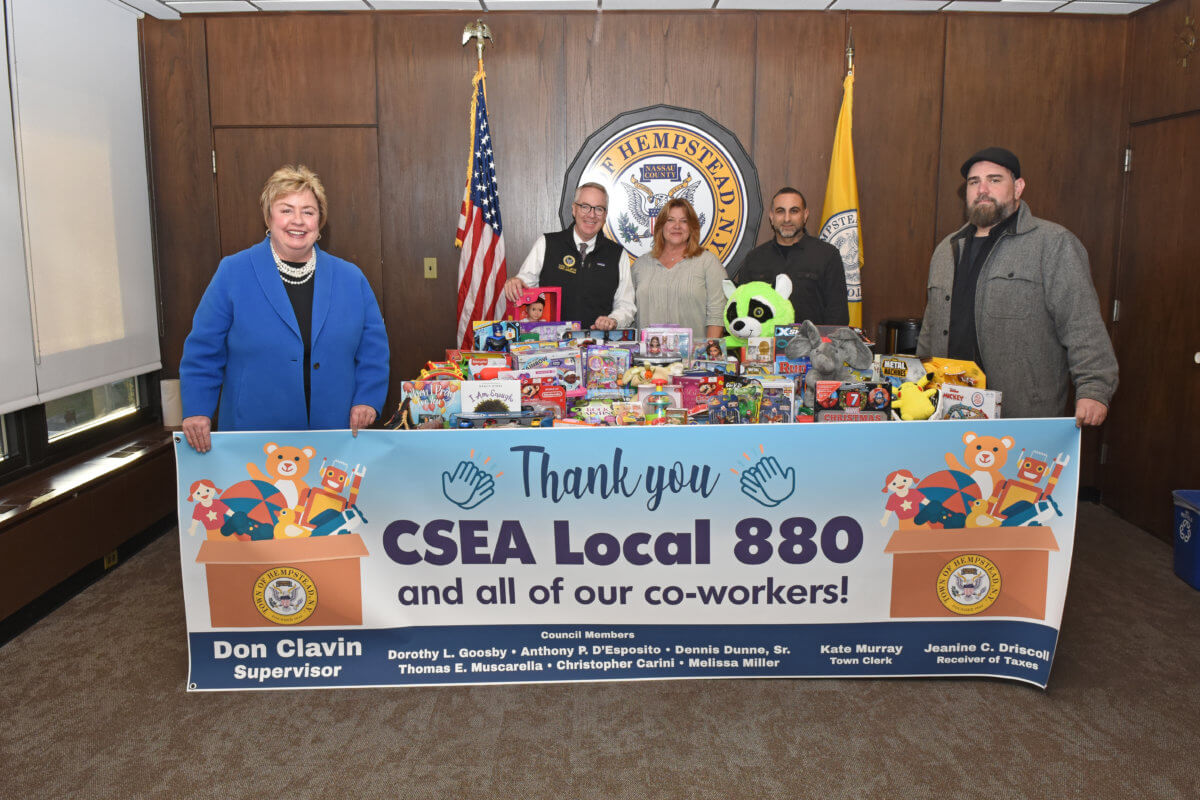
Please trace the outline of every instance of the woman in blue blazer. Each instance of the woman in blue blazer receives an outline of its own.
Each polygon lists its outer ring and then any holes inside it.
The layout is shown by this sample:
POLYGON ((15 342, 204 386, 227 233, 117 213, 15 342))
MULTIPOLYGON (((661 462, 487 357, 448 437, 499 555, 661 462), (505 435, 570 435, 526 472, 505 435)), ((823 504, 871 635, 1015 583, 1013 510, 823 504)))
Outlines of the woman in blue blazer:
POLYGON ((285 430, 350 428, 353 433, 373 423, 385 399, 388 384, 389 354, 386 333, 376 299, 364 275, 355 265, 321 251, 315 244, 326 221, 326 197, 321 181, 303 165, 282 167, 266 182, 261 199, 268 234, 266 240, 222 260, 201 300, 183 350, 180 371, 184 433, 190 445, 201 453, 209 449, 214 410, 220 430, 285 430))

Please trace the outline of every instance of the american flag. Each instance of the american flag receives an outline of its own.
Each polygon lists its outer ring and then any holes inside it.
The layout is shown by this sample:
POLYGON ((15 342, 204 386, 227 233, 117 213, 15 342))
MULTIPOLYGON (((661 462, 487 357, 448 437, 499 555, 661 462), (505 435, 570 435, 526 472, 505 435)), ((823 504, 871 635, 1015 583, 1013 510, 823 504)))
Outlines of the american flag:
POLYGON ((457 335, 461 347, 470 348, 472 340, 472 320, 499 320, 502 290, 507 274, 498 191, 493 155, 491 130, 487 114, 484 72, 480 70, 474 79, 472 148, 469 159, 467 180, 458 224, 456 244, 462 248, 459 265, 457 335))

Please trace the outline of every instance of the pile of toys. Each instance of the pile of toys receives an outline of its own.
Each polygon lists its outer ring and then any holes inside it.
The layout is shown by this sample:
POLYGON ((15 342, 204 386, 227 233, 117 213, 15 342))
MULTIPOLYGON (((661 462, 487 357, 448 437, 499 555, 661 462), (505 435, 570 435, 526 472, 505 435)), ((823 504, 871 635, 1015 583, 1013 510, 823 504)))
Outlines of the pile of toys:
POLYGON ((774 287, 758 282, 727 288, 726 331, 743 333, 693 342, 692 329, 673 325, 603 331, 583 329, 578 322, 557 320, 558 289, 532 289, 499 320, 474 323, 473 349, 448 349, 443 360, 429 362, 417 378, 401 383, 402 402, 386 426, 394 429, 445 428, 771 423, 990 418, 1000 417, 1001 394, 986 389, 986 378, 974 363, 939 358, 925 363, 910 355, 873 354, 873 344, 856 328, 791 324, 790 302, 774 287), (765 297, 766 290, 776 293, 774 316, 754 315, 745 296, 765 297))

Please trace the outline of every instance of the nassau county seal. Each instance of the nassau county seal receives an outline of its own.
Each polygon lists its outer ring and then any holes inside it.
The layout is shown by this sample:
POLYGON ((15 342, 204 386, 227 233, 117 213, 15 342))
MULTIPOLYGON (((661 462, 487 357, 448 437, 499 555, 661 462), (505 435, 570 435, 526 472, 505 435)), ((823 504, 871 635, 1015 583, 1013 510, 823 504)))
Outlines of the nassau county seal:
POLYGON ((861 265, 858 229, 858 210, 852 209, 832 215, 821 229, 818 238, 828 242, 838 249, 844 268, 849 302, 861 302, 862 298, 860 269, 861 265))
POLYGON ((610 198, 604 231, 635 259, 652 249, 655 219, 667 202, 676 198, 689 201, 700 220, 700 244, 717 255, 728 270, 737 265, 754 244, 763 211, 756 170, 737 137, 701 112, 667 106, 658 106, 624 113, 590 136, 567 171, 560 211, 565 222, 569 221, 575 187, 584 182, 596 182, 606 187, 610 198))
POLYGON ((994 563, 986 557, 976 554, 960 555, 945 565, 938 575, 936 587, 937 595, 944 606, 955 614, 964 615, 974 615, 986 610, 995 602, 1001 591, 1001 575, 994 563))
POLYGON ((261 615, 271 622, 282 625, 293 625, 301 623, 313 614, 317 606, 317 590, 311 578, 304 572, 293 567, 277 567, 262 574, 254 584, 253 599, 256 607, 261 615))

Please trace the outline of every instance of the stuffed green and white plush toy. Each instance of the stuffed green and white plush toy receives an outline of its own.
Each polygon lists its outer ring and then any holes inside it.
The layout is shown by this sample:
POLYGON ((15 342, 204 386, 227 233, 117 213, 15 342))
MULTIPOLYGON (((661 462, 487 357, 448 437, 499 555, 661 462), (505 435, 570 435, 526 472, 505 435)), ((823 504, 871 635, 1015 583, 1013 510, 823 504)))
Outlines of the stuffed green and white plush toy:
POLYGON ((723 288, 728 302, 724 313, 725 327, 728 334, 725 341, 728 348, 745 347, 749 337, 773 337, 776 325, 794 324, 794 309, 789 299, 793 284, 785 274, 776 277, 774 286, 762 281, 752 281, 735 288, 730 280, 723 281, 723 288))

